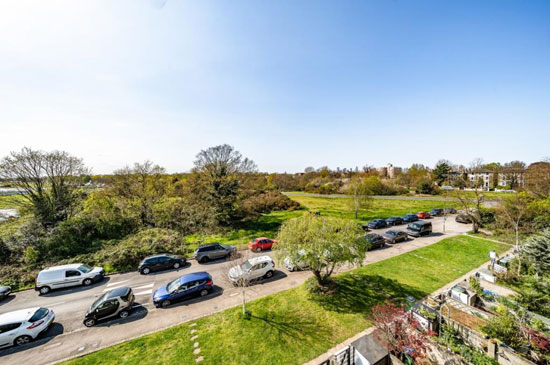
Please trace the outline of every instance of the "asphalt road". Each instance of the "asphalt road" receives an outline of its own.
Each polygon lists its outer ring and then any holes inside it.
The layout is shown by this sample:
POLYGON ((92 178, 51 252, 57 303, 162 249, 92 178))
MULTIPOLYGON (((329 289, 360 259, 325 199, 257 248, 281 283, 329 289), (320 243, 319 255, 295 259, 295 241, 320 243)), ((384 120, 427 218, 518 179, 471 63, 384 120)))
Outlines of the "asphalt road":
MULTIPOLYGON (((192 261, 184 268, 146 275, 133 272, 108 276, 101 282, 88 287, 78 287, 54 291, 42 297, 32 289, 13 294, 0 303, 0 314, 24 308, 43 306, 54 310, 57 316, 54 324, 35 341, 27 345, 0 350, 0 364, 48 364, 78 356, 134 338, 232 307, 241 304, 241 292, 226 281, 225 276, 232 263, 224 260, 202 264, 192 261), (184 274, 199 271, 207 271, 212 275, 215 286, 214 292, 203 298, 198 298, 176 304, 166 309, 156 309, 152 303, 152 294, 155 289, 184 274), (92 328, 88 328, 83 325, 84 314, 95 299, 107 291, 122 286, 128 286, 132 288, 136 297, 135 308, 127 319, 102 322, 92 328)), ((444 238, 471 230, 471 226, 456 223, 453 217, 448 217, 446 224, 446 233, 442 232, 443 218, 432 218, 434 233, 430 236, 414 239, 368 252, 364 263, 368 264, 435 243, 444 238)), ((277 271, 273 278, 257 283, 246 290, 246 296, 249 300, 298 286, 312 274, 308 271, 298 272, 289 272, 280 265, 276 264, 277 271)), ((272 252, 264 252, 259 254, 272 256, 272 252)), ((373 231, 379 233, 384 232, 387 228, 373 231)), ((244 255, 259 255, 245 251, 244 255)), ((395 228, 405 229, 404 225, 395 228)))

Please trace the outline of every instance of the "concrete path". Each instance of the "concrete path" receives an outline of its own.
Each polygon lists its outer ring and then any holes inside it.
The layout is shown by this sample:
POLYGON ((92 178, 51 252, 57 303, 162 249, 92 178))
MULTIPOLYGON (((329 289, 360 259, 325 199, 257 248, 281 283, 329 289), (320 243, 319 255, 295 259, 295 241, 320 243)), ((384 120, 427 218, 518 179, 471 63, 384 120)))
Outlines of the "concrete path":
MULTIPOLYGON (((202 265, 194 262, 182 269, 149 275, 141 275, 136 272, 110 276, 101 283, 86 288, 80 287, 57 291, 45 296, 39 296, 32 290, 20 292, 0 303, 0 313, 37 306, 52 307, 56 314, 56 320, 53 326, 36 341, 24 346, 0 350, 0 364, 49 364, 79 356, 135 338, 240 305, 241 301, 240 291, 227 283, 225 278, 230 262, 220 261, 202 265), (198 271, 207 271, 212 275, 216 288, 214 292, 206 297, 191 300, 177 304, 165 309, 157 309, 152 304, 151 294, 158 287, 184 274, 198 271), (120 286, 131 286, 136 296, 136 307, 127 319, 101 323, 95 327, 88 328, 83 325, 84 314, 95 298, 107 291, 120 286)), ((376 262, 435 243, 445 238, 466 232, 471 226, 457 223, 452 218, 446 221, 446 233, 442 232, 443 218, 431 219, 433 225, 434 235, 414 239, 368 252, 364 263, 368 264, 376 262)), ((273 278, 252 286, 246 292, 247 301, 299 286, 312 275, 309 271, 297 272, 289 272, 281 265, 277 265, 277 271, 273 278)), ((272 255, 272 252, 264 252, 260 255, 272 255)), ((388 229, 381 229, 374 232, 381 233, 388 229)), ((339 271, 353 269, 346 267, 339 271)))

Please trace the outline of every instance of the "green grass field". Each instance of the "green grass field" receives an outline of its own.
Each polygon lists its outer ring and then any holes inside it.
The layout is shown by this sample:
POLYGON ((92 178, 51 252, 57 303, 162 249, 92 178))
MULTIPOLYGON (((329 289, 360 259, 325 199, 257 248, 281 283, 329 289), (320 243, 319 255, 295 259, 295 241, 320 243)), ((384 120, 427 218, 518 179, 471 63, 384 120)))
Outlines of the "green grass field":
MULTIPOLYGON (((440 201, 418 200, 373 199, 372 199, 370 207, 359 211, 358 218, 361 221, 368 221, 377 218, 387 218, 391 216, 401 216, 408 213, 416 213, 420 211, 428 211, 434 208, 441 208, 444 203, 440 201)), ((349 206, 350 198, 332 198, 301 196, 291 196, 290 198, 298 202, 302 205, 313 211, 320 211, 322 215, 354 219, 354 214, 349 206)), ((450 207, 460 208, 460 202, 447 202, 445 206, 450 207)))
POLYGON ((198 320, 195 328, 187 323, 102 350, 68 362, 72 364, 171 364, 175 363, 188 364, 194 363, 191 329, 196 329, 204 364, 299 364, 317 357, 335 345, 363 330, 370 325, 367 314, 372 306, 387 299, 402 299, 409 295, 419 298, 423 297, 487 261, 487 252, 493 249, 502 254, 509 247, 497 243, 468 236, 458 236, 443 240, 438 243, 342 274, 334 277, 340 289, 334 296, 320 299, 309 295, 304 285, 252 301, 247 305, 252 315, 250 320, 241 319, 239 306, 198 320))
POLYGON ((21 195, 13 195, 9 196, 0 196, 0 209, 15 209, 20 208, 22 204, 24 199, 21 195))

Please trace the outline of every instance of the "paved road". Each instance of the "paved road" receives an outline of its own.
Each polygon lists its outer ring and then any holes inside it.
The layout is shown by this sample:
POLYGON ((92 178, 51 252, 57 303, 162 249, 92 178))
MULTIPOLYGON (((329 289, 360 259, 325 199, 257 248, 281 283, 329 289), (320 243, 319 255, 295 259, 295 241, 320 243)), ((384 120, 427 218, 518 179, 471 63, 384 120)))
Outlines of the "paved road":
MULTIPOLYGON (((49 364, 80 355, 191 320, 228 308, 239 305, 241 300, 240 291, 227 283, 224 278, 231 262, 219 261, 200 265, 193 260, 188 266, 181 269, 143 276, 136 272, 108 276, 103 282, 85 288, 81 287, 55 291, 45 296, 40 296, 33 290, 19 292, 0 303, 0 313, 36 306, 52 307, 56 314, 56 320, 52 327, 36 341, 28 345, 0 350, 0 364, 49 364), (212 275, 216 288, 214 292, 205 298, 199 298, 171 306, 166 309, 157 309, 152 304, 152 292, 161 285, 183 274, 206 270, 212 275), (82 323, 84 314, 94 300, 104 292, 120 286, 131 286, 136 296, 136 305, 131 315, 125 319, 102 323, 92 328, 86 328, 82 323)), ((434 230, 433 236, 414 239, 367 253, 364 263, 368 264, 435 243, 444 238, 471 230, 470 225, 457 224, 450 216, 446 224, 446 233, 442 233, 442 218, 432 219, 434 230)), ((247 300, 253 299, 297 286, 311 276, 311 272, 288 272, 281 265, 277 265, 278 270, 272 279, 256 284, 246 291, 247 300)), ((272 257, 271 251, 263 253, 272 257)), ((387 229, 375 230, 380 233, 387 229)))
MULTIPOLYGON (((375 199, 398 200, 412 200, 435 201, 442 201, 440 202, 448 201, 459 202, 460 200, 454 197, 448 197, 447 199, 439 197, 409 196, 400 196, 402 195, 388 196, 372 195, 371 198, 375 199)), ((319 194, 315 193, 295 192, 283 192, 284 195, 291 196, 317 197, 332 198, 343 198, 349 196, 342 194, 319 194)), ((498 201, 489 200, 483 201, 483 206, 488 207, 494 207, 498 205, 498 201)))

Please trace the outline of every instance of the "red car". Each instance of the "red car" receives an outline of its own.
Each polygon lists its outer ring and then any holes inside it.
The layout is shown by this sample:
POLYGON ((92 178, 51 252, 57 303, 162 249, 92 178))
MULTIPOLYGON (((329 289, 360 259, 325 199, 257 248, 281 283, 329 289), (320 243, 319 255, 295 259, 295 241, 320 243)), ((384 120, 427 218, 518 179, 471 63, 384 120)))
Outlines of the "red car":
POLYGON ((417 217, 420 219, 426 219, 431 217, 432 216, 428 213, 423 211, 417 213, 417 217))
POLYGON ((248 247, 252 250, 255 251, 259 251, 271 249, 273 245, 277 241, 264 237, 260 237, 248 243, 248 247))

